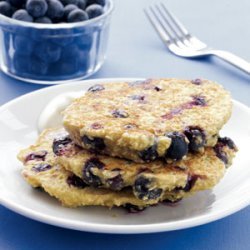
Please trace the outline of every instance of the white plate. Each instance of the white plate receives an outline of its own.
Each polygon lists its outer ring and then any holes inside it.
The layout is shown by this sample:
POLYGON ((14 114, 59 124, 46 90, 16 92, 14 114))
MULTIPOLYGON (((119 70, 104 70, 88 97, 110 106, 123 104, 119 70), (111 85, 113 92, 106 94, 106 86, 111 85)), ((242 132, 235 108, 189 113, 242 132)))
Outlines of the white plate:
POLYGON ((195 226, 214 221, 229 215, 245 207, 250 204, 250 159, 249 154, 250 132, 250 109, 237 101, 234 101, 233 115, 230 121, 223 129, 222 134, 229 136, 234 139, 240 150, 239 151, 233 165, 228 171, 223 180, 211 191, 201 192, 194 196, 183 200, 179 204, 174 207, 161 205, 152 207, 141 213, 137 214, 128 214, 124 210, 115 208, 111 210, 99 207, 89 207, 73 209, 63 207, 53 198, 42 192, 32 189, 23 179, 20 174, 21 165, 16 159, 16 155, 19 150, 34 142, 37 135, 37 120, 41 111, 50 100, 59 94, 71 91, 80 90, 85 90, 95 83, 106 81, 129 80, 136 80, 134 79, 101 79, 78 82, 70 84, 50 87, 28 94, 12 101, 0 108, 0 203, 6 207, 16 212, 33 219, 43 222, 67 228, 93 232, 114 233, 136 233, 157 232, 181 229, 195 226))

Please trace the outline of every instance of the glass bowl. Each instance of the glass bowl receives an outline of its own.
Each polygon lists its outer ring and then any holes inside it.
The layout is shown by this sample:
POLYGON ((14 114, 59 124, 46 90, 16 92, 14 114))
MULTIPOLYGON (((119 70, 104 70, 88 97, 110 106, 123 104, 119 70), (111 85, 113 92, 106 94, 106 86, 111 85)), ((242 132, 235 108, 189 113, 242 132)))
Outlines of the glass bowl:
POLYGON ((15 20, 4 16, 0 14, 0 48, 2 53, 0 55, 0 67, 3 72, 10 76, 26 82, 45 84, 57 84, 85 78, 96 72, 103 64, 105 57, 109 30, 111 14, 113 9, 113 0, 106 0, 106 4, 104 8, 104 14, 98 17, 86 21, 73 23, 47 24, 32 23, 15 20))

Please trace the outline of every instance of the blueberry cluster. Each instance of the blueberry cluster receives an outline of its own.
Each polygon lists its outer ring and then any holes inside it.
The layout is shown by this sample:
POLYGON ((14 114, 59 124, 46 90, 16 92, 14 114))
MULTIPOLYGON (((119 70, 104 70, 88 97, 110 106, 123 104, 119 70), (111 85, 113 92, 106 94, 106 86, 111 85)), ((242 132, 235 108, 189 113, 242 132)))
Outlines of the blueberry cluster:
POLYGON ((94 18, 103 14, 104 12, 105 0, 2 0, 0 3, 0 14, 10 17, 14 19, 28 22, 43 23, 51 24, 54 23, 68 23, 84 21, 90 19, 94 18))
MULTIPOLYGON (((98 49, 101 45, 101 39, 107 39, 103 34, 102 38, 99 34, 104 31, 101 26, 94 23, 90 25, 70 28, 47 28, 39 29, 31 27, 25 27, 18 25, 6 25, 4 32, 4 62, 10 73, 19 77, 27 79, 47 81, 55 80, 60 81, 79 78, 93 71, 97 65, 100 56, 103 51, 98 49)), ((52 24, 50 23, 77 22, 93 18, 103 13, 105 5, 105 0, 8 0, 0 0, 0 14, 19 20, 31 22, 52 24)))
POLYGON ((153 200, 157 199, 161 196, 163 191, 161 188, 157 188, 151 187, 152 183, 152 180, 142 175, 140 175, 136 180, 134 186, 134 192, 137 198, 144 200, 153 200))
POLYGON ((84 182, 91 186, 98 187, 102 185, 102 181, 100 177, 94 174, 96 169, 103 169, 105 166, 105 164, 98 159, 93 157, 94 158, 89 159, 85 164, 83 170, 83 178, 84 182))
POLYGON ((7 52, 12 40, 14 52, 13 56, 10 51, 7 54, 6 63, 13 73, 22 77, 29 78, 43 79, 45 76, 49 79, 55 77, 59 80, 63 80, 71 77, 76 78, 87 72, 90 67, 90 53, 93 41, 93 36, 90 34, 81 34, 74 37, 62 37, 58 36, 46 38, 37 36, 35 33, 33 38, 21 34, 5 33, 5 45, 7 52))

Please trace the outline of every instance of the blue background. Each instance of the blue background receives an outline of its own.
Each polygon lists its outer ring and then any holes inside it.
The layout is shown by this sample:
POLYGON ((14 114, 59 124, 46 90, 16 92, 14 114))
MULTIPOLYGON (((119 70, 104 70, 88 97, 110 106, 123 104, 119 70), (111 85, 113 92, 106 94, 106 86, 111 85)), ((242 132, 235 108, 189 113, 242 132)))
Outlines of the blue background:
MULTIPOLYGON (((222 220, 205 225, 190 229, 155 234, 133 235, 110 235, 87 233, 58 228, 31 220, 10 211, 0 205, 0 248, 5 250, 12 249, 195 249, 204 250, 217 249, 238 249, 250 249, 250 207, 222 220)), ((211 79, 219 82, 232 92, 233 98, 250 106, 250 77, 236 69, 215 58, 207 58, 196 60, 190 60, 177 57, 168 52, 144 16, 142 9, 152 3, 157 2, 152 0, 115 0, 116 6, 113 16, 110 34, 108 53, 106 62, 99 72, 90 78, 117 77, 173 77, 193 79, 198 77, 211 79)), ((250 23, 250 0, 213 0, 207 1, 193 0, 187 1, 169 0, 165 2, 169 7, 185 24, 195 35, 213 47, 228 50, 250 61, 250 31, 249 27, 250 23)), ((24 83, 13 79, 0 73, 0 105, 20 95, 39 89, 45 86, 24 83)))

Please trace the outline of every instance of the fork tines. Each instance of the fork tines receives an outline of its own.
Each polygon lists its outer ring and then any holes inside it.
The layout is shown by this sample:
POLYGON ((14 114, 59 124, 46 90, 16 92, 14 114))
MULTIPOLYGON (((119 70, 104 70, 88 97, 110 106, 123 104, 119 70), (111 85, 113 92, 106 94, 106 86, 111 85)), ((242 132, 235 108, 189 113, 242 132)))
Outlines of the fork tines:
POLYGON ((207 44, 205 44, 195 37, 191 35, 189 31, 185 27, 176 17, 163 3, 159 3, 149 7, 148 9, 144 9, 144 11, 149 20, 163 41, 168 47, 171 45, 176 45, 180 49, 184 49, 191 48, 197 50, 205 48, 207 44))
POLYGON ((190 34, 184 26, 167 8, 163 3, 159 3, 161 4, 155 4, 154 6, 150 6, 148 9, 144 9, 146 15, 156 31, 164 42, 168 44, 175 43, 179 42, 180 41, 184 42, 188 40, 190 36, 190 34))

